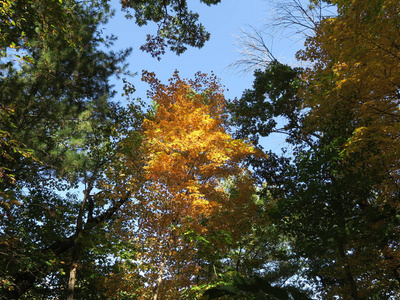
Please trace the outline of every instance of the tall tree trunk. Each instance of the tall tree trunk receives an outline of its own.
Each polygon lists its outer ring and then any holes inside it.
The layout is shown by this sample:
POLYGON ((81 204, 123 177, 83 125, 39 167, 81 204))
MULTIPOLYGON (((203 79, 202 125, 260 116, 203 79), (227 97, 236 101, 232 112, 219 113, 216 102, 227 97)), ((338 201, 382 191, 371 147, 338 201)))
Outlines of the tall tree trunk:
POLYGON ((157 300, 159 295, 160 287, 162 283, 162 277, 164 273, 166 263, 166 259, 165 256, 160 266, 160 269, 158 273, 158 277, 157 280, 153 297, 153 300, 157 300))
POLYGON ((67 300, 73 300, 74 298, 74 294, 76 278, 77 271, 78 267, 80 252, 81 248, 79 242, 79 241, 75 243, 72 253, 72 261, 70 269, 68 285, 67 294, 67 300))
POLYGON ((92 188, 91 183, 88 188, 84 191, 84 195, 79 212, 77 220, 76 229, 76 236, 72 250, 71 263, 68 283, 67 292, 67 300, 74 300, 74 293, 76 281, 76 277, 82 246, 81 242, 82 238, 83 230, 83 217, 86 203, 90 197, 90 193, 92 188))
POLYGON ((75 262, 71 267, 69 277, 68 287, 68 291, 67 300, 73 300, 74 296, 75 282, 76 279, 77 265, 75 262))

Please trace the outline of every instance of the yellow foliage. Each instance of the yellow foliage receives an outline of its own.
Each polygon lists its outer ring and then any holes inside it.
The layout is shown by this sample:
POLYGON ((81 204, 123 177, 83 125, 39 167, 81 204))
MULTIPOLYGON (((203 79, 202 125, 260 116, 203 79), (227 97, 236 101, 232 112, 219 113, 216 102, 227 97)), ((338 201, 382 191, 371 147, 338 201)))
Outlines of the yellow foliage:
POLYGON ((343 145, 343 153, 357 153, 361 155, 373 152, 379 154, 369 157, 371 165, 380 165, 382 170, 386 169, 387 175, 391 180, 387 185, 397 188, 394 183, 400 180, 397 154, 400 150, 400 114, 399 110, 400 62, 400 7, 397 0, 377 0, 367 1, 359 0, 349 1, 337 0, 333 2, 338 6, 338 17, 323 20, 316 30, 316 36, 308 39, 306 49, 298 54, 300 58, 310 60, 316 63, 313 69, 309 69, 305 77, 309 82, 309 88, 303 93, 311 110, 308 120, 311 130, 324 131, 325 124, 337 122, 337 118, 343 116, 351 117, 352 135, 347 142, 343 145))
MULTIPOLYGON (((315 35, 307 40, 305 50, 298 53, 299 58, 313 62, 314 66, 303 74, 308 86, 302 94, 310 111, 306 119, 307 130, 345 138, 339 139, 343 157, 342 165, 348 168, 363 169, 373 178, 379 178, 373 188, 376 190, 376 199, 370 200, 372 204, 387 210, 388 205, 395 212, 400 208, 399 193, 400 171, 399 159, 400 147, 400 92, 400 6, 398 0, 335 0, 338 10, 337 17, 325 19, 317 26, 315 35)), ((360 271, 358 284, 361 290, 372 290, 384 283, 386 274, 392 274, 398 270, 400 252, 397 246, 391 245, 386 250, 390 255, 379 254, 375 252, 359 254, 355 251, 349 258, 349 263, 357 263, 360 258, 368 256, 368 260, 377 264, 374 268, 381 270, 367 276, 367 270, 372 266, 365 266, 365 274, 360 271)), ((375 224, 376 230, 382 224, 375 224)), ((357 265, 358 270, 363 269, 357 265)))
POLYGON ((201 258, 198 253, 202 244, 213 249, 210 254, 227 249, 227 243, 214 237, 219 231, 230 232, 233 240, 238 240, 244 232, 250 230, 249 222, 255 218, 255 206, 251 198, 255 191, 253 183, 249 176, 245 176, 241 164, 244 158, 255 153, 253 146, 243 141, 233 139, 227 131, 226 124, 227 119, 225 101, 222 91, 215 77, 208 77, 204 74, 197 74, 195 80, 181 80, 176 72, 168 85, 161 84, 152 73, 143 72, 143 80, 150 84, 151 88, 148 94, 157 108, 153 117, 145 119, 143 123, 143 151, 145 159, 144 174, 146 182, 137 197, 139 202, 135 207, 139 217, 138 228, 135 234, 145 250, 140 257, 140 263, 144 266, 152 265, 151 269, 142 269, 148 282, 148 288, 143 291, 142 299, 149 299, 156 292, 161 299, 175 299, 182 288, 193 285, 197 274, 202 274, 203 281, 209 275, 202 267, 207 258, 201 258), (222 188, 230 178, 236 178, 238 195, 233 199, 227 190, 222 188))

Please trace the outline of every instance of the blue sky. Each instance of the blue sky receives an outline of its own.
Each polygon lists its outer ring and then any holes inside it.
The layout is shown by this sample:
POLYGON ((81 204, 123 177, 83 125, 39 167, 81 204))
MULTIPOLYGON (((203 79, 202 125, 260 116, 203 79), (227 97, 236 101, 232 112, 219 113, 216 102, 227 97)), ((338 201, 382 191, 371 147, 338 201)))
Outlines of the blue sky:
MULTIPOLYGON (((138 96, 145 98, 147 86, 140 82, 140 73, 143 69, 155 72, 158 78, 165 82, 172 76, 174 70, 178 70, 182 78, 192 78, 197 71, 208 73, 212 71, 218 76, 227 90, 226 98, 240 97, 244 89, 251 87, 253 78, 251 72, 243 75, 228 66, 238 58, 239 47, 235 44, 235 37, 240 35, 241 30, 249 30, 248 26, 259 28, 264 26, 267 18, 271 17, 271 1, 261 0, 222 0, 220 4, 210 7, 196 0, 189 1, 189 8, 199 13, 201 22, 211 34, 211 38, 202 49, 190 48, 180 56, 167 52, 159 62, 148 54, 139 50, 140 45, 144 43, 146 34, 155 32, 155 26, 151 25, 140 28, 131 20, 126 20, 117 0, 112 0, 113 6, 116 10, 116 15, 106 27, 106 32, 115 34, 119 37, 115 45, 116 49, 132 47, 133 51, 128 60, 131 72, 138 72, 139 75, 130 80, 136 85, 138 96)), ((266 39, 267 43, 271 45, 275 56, 287 62, 294 61, 294 53, 301 45, 294 40, 280 36, 273 39, 266 39)))
MULTIPOLYGON (((221 79, 221 83, 225 86, 225 98, 230 99, 240 97, 246 88, 251 88, 253 80, 253 72, 241 73, 228 66, 238 60, 239 54, 235 36, 240 36, 242 31, 250 31, 249 25, 260 30, 272 16, 271 12, 273 8, 272 1, 264 0, 222 0, 220 4, 209 7, 198 0, 189 0, 189 9, 199 13, 201 22, 211 34, 211 38, 202 49, 190 48, 180 56, 168 51, 160 61, 143 52, 138 48, 145 42, 146 34, 156 33, 156 27, 152 24, 140 28, 131 20, 125 19, 124 14, 120 9, 119 0, 112 0, 112 4, 116 11, 116 14, 107 25, 105 33, 112 33, 119 37, 114 49, 120 49, 132 47, 133 51, 128 60, 130 66, 129 71, 139 74, 128 80, 135 85, 137 91, 134 96, 146 99, 147 84, 140 81, 142 70, 152 71, 164 84, 171 77, 175 70, 179 71, 181 78, 193 78, 194 74, 199 71, 206 73, 213 71, 215 75, 221 79)), ((298 39, 281 34, 270 38, 266 36, 266 44, 272 47, 273 55, 283 62, 291 64, 295 63, 294 53, 302 46, 298 39)), ((276 135, 265 141, 266 149, 273 149, 277 151, 285 145, 283 135, 276 135)), ((117 96, 116 100, 124 103, 125 99, 117 96)), ((122 83, 116 83, 117 89, 121 89, 122 83)))

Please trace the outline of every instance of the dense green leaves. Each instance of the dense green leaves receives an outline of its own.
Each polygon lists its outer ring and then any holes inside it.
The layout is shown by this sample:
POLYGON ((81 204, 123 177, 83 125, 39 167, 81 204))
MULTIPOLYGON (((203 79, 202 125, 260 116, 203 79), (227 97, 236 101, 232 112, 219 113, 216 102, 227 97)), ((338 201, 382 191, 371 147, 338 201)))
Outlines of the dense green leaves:
POLYGON ((300 108, 300 100, 297 96, 298 89, 301 84, 300 74, 302 69, 296 68, 291 68, 276 61, 272 61, 265 71, 258 70, 254 73, 255 79, 253 85, 253 89, 246 90, 240 99, 234 100, 231 104, 234 125, 239 126, 238 136, 249 138, 257 143, 260 137, 265 137, 273 133, 286 133, 292 139, 296 137, 296 128, 299 128, 301 119, 300 108), (279 128, 277 122, 281 125, 282 119, 276 120, 277 117, 284 118, 282 127, 279 128))
POLYGON ((115 200, 106 195, 95 195, 94 190, 101 188, 101 181, 111 161, 115 159, 122 127, 133 126, 132 122, 126 123, 127 110, 110 101, 113 94, 109 78, 124 68, 123 62, 129 51, 114 53, 99 49, 105 42, 99 34, 98 26, 106 21, 108 14, 107 9, 94 2, 81 5, 70 1, 49 1, 48 6, 38 1, 6 1, 2 8, 2 44, 3 54, 0 84, 1 94, 0 121, 2 125, 2 140, 1 225, 1 294, 8 299, 27 297, 61 295, 60 292, 66 284, 71 262, 71 250, 80 244, 82 260, 91 257, 89 265, 100 260, 94 247, 105 233, 101 224, 110 219, 116 208, 115 200), (84 201, 76 188, 86 188, 84 201), (22 58, 18 61, 12 60, 18 55, 22 58), (84 237, 85 243, 80 242, 84 237))

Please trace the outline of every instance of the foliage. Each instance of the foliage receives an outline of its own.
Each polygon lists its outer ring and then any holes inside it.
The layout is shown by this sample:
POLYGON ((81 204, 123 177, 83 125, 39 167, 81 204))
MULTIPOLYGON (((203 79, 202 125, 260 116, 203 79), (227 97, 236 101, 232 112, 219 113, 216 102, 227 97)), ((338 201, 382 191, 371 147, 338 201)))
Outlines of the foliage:
MULTIPOLYGON (((279 63, 265 47, 269 60, 265 69, 256 71, 253 87, 245 91, 242 97, 227 103, 216 77, 198 73, 194 80, 182 80, 176 72, 166 86, 151 73, 143 72, 143 80, 149 83, 153 108, 145 115, 140 104, 132 101, 126 108, 110 100, 115 96, 109 78, 124 73, 128 50, 115 53, 106 49, 115 38, 103 36, 99 28, 112 14, 107 1, 4 0, 0 9, 0 73, 0 148, 0 299, 56 298, 79 299, 194 299, 206 298, 271 299, 307 299, 306 286, 325 299, 384 299, 399 297, 399 124, 399 5, 395 0, 311 1, 303 17, 312 16, 323 2, 337 7, 337 16, 323 17, 319 10, 306 26, 311 32, 297 58, 312 63, 308 68, 295 68, 279 63), (275 133, 285 134, 288 147, 280 153, 263 153, 262 139, 275 133), (228 125, 235 125, 238 131, 232 136, 228 125)), ((199 22, 199 16, 189 10, 186 1, 146 1, 126 0, 120 5, 141 26, 154 21, 158 26, 157 36, 150 36, 142 49, 159 58, 167 46, 180 55, 188 46, 201 47, 210 36, 199 22)), ((130 95, 135 88, 125 80, 125 95, 130 95)), ((206 5, 218 4, 219 0, 203 0, 206 5)))
POLYGON ((253 88, 245 91, 240 99, 236 99, 230 103, 232 114, 232 119, 235 125, 239 126, 240 130, 236 133, 238 137, 247 137, 258 144, 260 137, 265 137, 273 133, 282 133, 288 135, 288 141, 301 139, 301 134, 298 130, 301 125, 302 116, 300 108, 301 99, 297 95, 298 89, 302 85, 300 75, 302 71, 300 68, 292 68, 277 61, 273 60, 264 71, 258 70, 254 72, 254 78, 253 88), (278 125, 277 117, 284 119, 278 125), (283 124, 281 128, 276 126, 283 124))
POLYGON ((226 131, 226 115, 225 100, 215 77, 208 77, 204 74, 197 74, 195 80, 186 81, 179 78, 177 72, 166 86, 161 84, 152 73, 145 72, 142 78, 152 86, 149 95, 154 103, 154 112, 145 119, 143 125, 143 151, 146 163, 144 167, 146 181, 137 195, 137 202, 133 202, 127 208, 125 226, 130 233, 132 242, 141 246, 136 259, 140 273, 144 274, 146 284, 139 299, 176 299, 183 289, 206 282, 213 278, 215 265, 223 254, 248 230, 257 217, 255 213, 257 208, 252 198, 254 191, 251 179, 242 168, 240 163, 245 157, 256 153, 251 145, 240 140, 233 139, 226 131), (137 223, 130 223, 132 211, 137 215, 137 223))
POLYGON ((0 116, 2 127, 2 153, 1 158, 3 178, 1 185, 1 239, 0 243, 1 251, 1 295, 8 299, 63 296, 70 266, 77 257, 90 261, 91 266, 101 256, 94 246, 104 232, 102 224, 111 218, 119 203, 107 195, 94 193, 94 188, 102 188, 100 180, 114 158, 121 128, 134 124, 125 120, 126 110, 109 101, 113 93, 108 79, 119 70, 124 70, 123 62, 129 51, 114 53, 99 49, 105 42, 99 34, 98 26, 106 21, 108 15, 107 8, 102 9, 96 1, 82 5, 69 1, 50 1, 47 7, 36 1, 6 1, 2 7, 2 32, 1 47, 4 58, 2 62, 0 86, 2 93, 0 116), (82 204, 76 189, 85 187, 82 204), (77 254, 73 259, 72 248, 77 254), (21 60, 14 61, 19 55, 21 60))
MULTIPOLYGON (((0 48, 1 64, 0 143, 1 147, 0 160, 0 217, 0 266, 0 299, 22 299, 35 297, 97 299, 121 297, 124 293, 109 274, 120 274, 123 263, 114 260, 115 255, 134 248, 122 242, 115 221, 122 206, 130 200, 141 181, 142 153, 139 149, 141 141, 138 131, 143 119, 142 107, 133 103, 126 109, 109 100, 115 95, 109 80, 112 76, 129 75, 125 71, 125 60, 130 51, 111 52, 106 49, 116 38, 103 36, 99 27, 107 22, 112 14, 107 0, 78 1, 28 0, 6 1, 0 7, 1 25, 0 48)), ((172 6, 179 14, 173 18, 171 31, 158 34, 164 38, 176 41, 174 51, 183 52, 186 44, 201 47, 209 36, 201 25, 196 25, 198 16, 187 11, 186 5, 172 6)), ((159 5, 149 1, 142 2, 147 6, 145 15, 137 14, 137 23, 162 20, 152 18, 159 5)), ((127 94, 133 88, 125 80, 127 94)), ((220 1, 205 1, 209 5, 220 1)), ((127 8, 125 1, 121 7, 127 8)))
MULTIPOLYGON (((365 224, 360 230, 366 234, 372 229, 377 232, 381 232, 379 237, 369 234, 369 245, 364 245, 362 249, 376 248, 370 252, 364 252, 364 258, 374 262, 382 272, 367 276, 357 277, 361 297, 377 292, 382 298, 391 295, 393 290, 392 283, 398 284, 399 263, 397 246, 398 232, 397 228, 398 198, 399 193, 398 184, 398 132, 398 83, 399 79, 396 72, 399 62, 398 38, 399 6, 396 1, 332 1, 338 8, 338 17, 324 20, 318 27, 316 37, 308 39, 306 49, 300 54, 301 58, 316 61, 315 67, 306 72, 309 85, 304 91, 307 107, 313 107, 307 122, 308 129, 325 133, 334 126, 343 134, 337 140, 337 145, 341 158, 341 166, 347 168, 347 173, 356 175, 362 181, 357 181, 358 187, 367 186, 371 195, 355 203, 362 211, 363 217, 361 222, 365 224)), ((352 251, 357 252, 360 246, 358 240, 352 251)), ((348 178, 349 183, 355 180, 348 178)))
POLYGON ((302 70, 283 67, 272 61, 265 71, 257 71, 254 88, 245 92, 242 98, 232 103, 235 124, 240 126, 239 136, 250 135, 256 142, 260 136, 267 136, 275 132, 287 133, 292 156, 271 154, 268 160, 253 160, 252 164, 258 177, 272 196, 270 218, 289 239, 292 251, 309 264, 304 274, 313 281, 317 290, 327 299, 338 297, 342 299, 378 299, 398 296, 399 263, 397 250, 398 230, 398 161, 396 157, 398 137, 397 119, 398 111, 397 79, 394 70, 398 63, 397 52, 398 4, 393 1, 330 1, 338 7, 338 16, 324 19, 314 27, 315 34, 307 39, 305 49, 298 54, 299 58, 313 62, 312 68, 302 70))
MULTIPOLYGON (((210 36, 202 24, 198 22, 199 15, 189 10, 186 0, 160 1, 122 0, 122 7, 127 13, 128 18, 135 18, 136 23, 140 26, 146 25, 150 21, 155 22, 158 27, 156 35, 147 35, 147 42, 140 49, 150 53, 153 57, 162 58, 159 56, 165 53, 165 48, 169 45, 170 49, 177 54, 181 54, 187 49, 187 45, 190 46, 200 48, 209 40, 210 36), (130 15, 130 9, 134 9, 134 15, 130 15)), ((200 0, 200 2, 210 5, 218 4, 221 0, 200 0)))
POLYGON ((312 106, 317 98, 319 103, 318 108, 313 109, 312 118, 314 122, 309 126, 321 131, 327 122, 318 122, 323 115, 325 120, 334 116, 333 111, 339 108, 352 114, 352 134, 343 146, 343 152, 350 156, 359 155, 363 157, 362 161, 369 164, 381 173, 385 173, 387 179, 379 189, 386 191, 383 196, 386 201, 398 194, 397 181, 397 166, 393 151, 398 148, 398 95, 397 86, 399 79, 394 71, 397 67, 399 62, 398 53, 398 35, 399 9, 397 1, 373 1, 348 3, 344 1, 336 1, 339 13, 337 18, 324 20, 318 29, 318 33, 315 38, 308 41, 308 47, 300 54, 304 59, 319 60, 314 69, 308 72, 310 86, 306 91, 307 105, 312 106))
MULTIPOLYGON (((0 29, 2 33, 0 40, 1 47, 0 57, 7 57, 10 53, 9 47, 17 51, 14 55, 17 60, 32 62, 32 57, 29 52, 35 46, 31 41, 40 39, 45 43, 55 39, 62 39, 71 46, 79 45, 79 37, 73 34, 80 20, 75 17, 74 5, 75 1, 71 0, 60 1, 48 0, 41 1, 37 0, 30 1, 26 0, 5 0, 0 8, 1 22, 0 29)), ((177 0, 160 2, 156 1, 122 0, 121 9, 126 12, 126 17, 130 19, 134 18, 137 25, 142 27, 150 22, 156 23, 158 28, 157 33, 153 35, 148 34, 146 43, 141 46, 142 50, 148 52, 154 57, 161 59, 161 55, 165 53, 167 45, 175 54, 182 54, 188 46, 200 48, 209 40, 210 35, 199 21, 199 15, 189 10, 186 1, 177 0)), ((109 18, 110 9, 109 0, 93 0, 78 4, 82 6, 87 6, 98 9, 101 13, 97 16, 104 21, 108 21, 104 17, 109 18)), ((199 0, 208 6, 218 4, 221 0, 199 0)))

